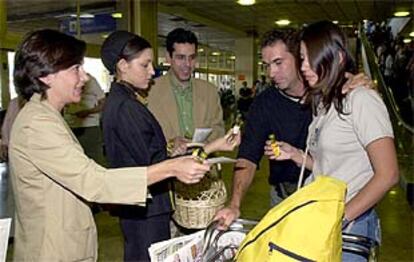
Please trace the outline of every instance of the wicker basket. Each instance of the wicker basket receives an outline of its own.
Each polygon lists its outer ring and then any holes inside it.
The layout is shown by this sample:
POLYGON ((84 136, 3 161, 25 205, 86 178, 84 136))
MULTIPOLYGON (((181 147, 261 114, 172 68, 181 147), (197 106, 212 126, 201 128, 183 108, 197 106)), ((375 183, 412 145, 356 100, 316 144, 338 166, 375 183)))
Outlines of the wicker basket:
POLYGON ((192 229, 200 229, 206 227, 214 216, 216 212, 223 207, 227 199, 227 194, 224 182, 220 179, 216 179, 209 177, 205 177, 199 184, 193 185, 185 185, 181 183, 176 183, 175 200, 176 207, 173 217, 177 224, 185 228, 192 229))

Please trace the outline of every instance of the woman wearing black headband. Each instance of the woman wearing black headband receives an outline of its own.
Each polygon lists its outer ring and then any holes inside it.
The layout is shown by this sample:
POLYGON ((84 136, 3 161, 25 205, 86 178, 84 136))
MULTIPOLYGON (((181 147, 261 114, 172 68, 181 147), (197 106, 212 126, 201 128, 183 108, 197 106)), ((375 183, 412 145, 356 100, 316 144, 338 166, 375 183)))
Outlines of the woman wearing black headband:
MULTIPOLYGON (((146 96, 154 73, 152 48, 148 41, 141 37, 125 31, 116 31, 109 36, 102 45, 101 57, 105 66, 114 77, 110 92, 106 100, 103 112, 103 124, 104 138, 109 166, 114 167, 144 166, 160 162, 167 158, 167 149, 166 140, 160 126, 155 118, 146 106, 146 96)), ((149 261, 148 248, 152 243, 165 240, 170 238, 170 218, 172 210, 169 194, 169 181, 166 180, 151 186, 149 190, 151 196, 145 208, 129 206, 117 207, 115 211, 120 218, 120 222, 125 241, 124 256, 124 261, 149 261)), ((205 147, 205 151, 232 150, 240 141, 240 136, 232 142, 227 143, 225 138, 220 138, 205 147)))

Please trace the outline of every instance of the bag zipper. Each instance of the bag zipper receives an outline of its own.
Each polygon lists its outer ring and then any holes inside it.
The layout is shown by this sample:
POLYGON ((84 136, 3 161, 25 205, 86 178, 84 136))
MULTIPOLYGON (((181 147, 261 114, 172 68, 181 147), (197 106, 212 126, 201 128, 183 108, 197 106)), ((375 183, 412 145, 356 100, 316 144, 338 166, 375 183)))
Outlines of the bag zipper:
POLYGON ((304 262, 317 262, 314 260, 312 260, 304 257, 293 252, 283 248, 271 242, 269 242, 269 252, 270 252, 274 250, 278 251, 283 254, 293 259, 304 262))
POLYGON ((254 242, 260 237, 267 231, 278 224, 279 223, 285 218, 292 213, 296 211, 301 208, 313 203, 318 202, 315 200, 311 200, 309 201, 304 203, 290 210, 277 220, 264 229, 254 238, 249 241, 243 246, 240 248, 239 253, 240 254, 246 247, 254 242))

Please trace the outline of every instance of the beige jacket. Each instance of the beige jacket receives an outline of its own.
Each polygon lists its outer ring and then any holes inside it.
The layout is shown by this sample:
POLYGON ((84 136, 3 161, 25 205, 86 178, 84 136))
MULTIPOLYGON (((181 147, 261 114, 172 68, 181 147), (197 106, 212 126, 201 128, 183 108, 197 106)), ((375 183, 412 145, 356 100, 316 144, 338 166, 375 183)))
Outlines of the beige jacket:
POLYGON ((86 157, 76 138, 59 113, 45 100, 41 100, 39 95, 35 94, 18 115, 12 128, 9 153, 13 187, 16 204, 16 225, 14 255, 14 261, 97 261, 97 232, 93 217, 87 202, 134 204, 142 204, 146 201, 147 187, 146 168, 128 168, 107 170, 86 157))
MULTIPOLYGON (((224 135, 224 128, 223 115, 217 88, 206 81, 198 79, 193 79, 193 118, 194 128, 211 128, 213 129, 212 133, 207 140, 211 141, 224 135)), ((169 71, 167 74, 155 80, 155 85, 151 87, 148 99, 148 106, 150 110, 155 116, 162 128, 166 139, 168 140, 181 135, 178 117, 178 108, 168 74, 172 74, 169 71)))

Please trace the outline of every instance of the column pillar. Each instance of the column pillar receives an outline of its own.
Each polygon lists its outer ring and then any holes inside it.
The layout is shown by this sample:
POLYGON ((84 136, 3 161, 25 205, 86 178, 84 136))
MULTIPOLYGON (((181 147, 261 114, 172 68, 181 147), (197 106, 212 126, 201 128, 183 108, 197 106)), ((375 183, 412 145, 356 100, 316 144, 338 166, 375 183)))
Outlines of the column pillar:
POLYGON ((141 36, 150 42, 153 48, 154 56, 154 61, 157 65, 158 59, 158 25, 157 12, 158 14, 157 0, 148 1, 144 0, 135 0, 131 2, 131 24, 130 31, 141 36))
POLYGON ((235 54, 236 58, 235 65, 235 81, 237 96, 243 81, 247 81, 249 87, 252 87, 253 82, 256 78, 257 74, 257 46, 254 35, 250 37, 236 39, 235 44, 235 54))
POLYGON ((7 52, 5 48, 5 44, 7 32, 7 1, 0 1, 0 80, 1 102, 1 107, 5 110, 7 107, 10 99, 9 84, 9 78, 8 61, 7 52))

